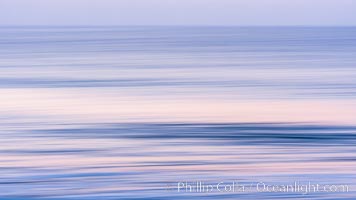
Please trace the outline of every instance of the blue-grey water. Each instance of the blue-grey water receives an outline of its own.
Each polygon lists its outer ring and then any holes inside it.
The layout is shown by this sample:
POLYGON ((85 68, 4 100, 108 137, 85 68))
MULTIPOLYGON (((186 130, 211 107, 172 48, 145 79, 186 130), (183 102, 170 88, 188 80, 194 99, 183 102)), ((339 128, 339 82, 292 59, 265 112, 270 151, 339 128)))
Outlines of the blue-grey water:
POLYGON ((133 199, 310 199, 314 200, 355 199, 356 189, 356 28, 352 27, 0 27, 0 200, 76 199, 80 200, 133 199))

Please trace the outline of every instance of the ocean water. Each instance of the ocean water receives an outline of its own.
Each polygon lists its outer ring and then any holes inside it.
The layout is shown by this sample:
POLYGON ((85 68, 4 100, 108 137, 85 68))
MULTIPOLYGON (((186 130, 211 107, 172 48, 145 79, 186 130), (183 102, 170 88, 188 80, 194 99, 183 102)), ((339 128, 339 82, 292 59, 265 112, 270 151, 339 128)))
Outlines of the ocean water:
POLYGON ((80 200, 135 199, 309 199, 315 200, 354 199, 356 192, 356 27, 0 27, 0 200, 76 199, 80 200))

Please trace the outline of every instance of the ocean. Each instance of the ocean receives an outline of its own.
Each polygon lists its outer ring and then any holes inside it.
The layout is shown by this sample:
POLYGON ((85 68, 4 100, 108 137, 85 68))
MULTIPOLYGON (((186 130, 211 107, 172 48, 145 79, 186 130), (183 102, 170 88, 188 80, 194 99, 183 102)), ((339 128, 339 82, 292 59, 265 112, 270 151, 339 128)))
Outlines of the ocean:
POLYGON ((72 27, 18 26, 0 28, 0 200, 65 200, 157 199, 161 200, 196 199, 295 199, 320 200, 355 199, 356 189, 356 27, 283 27, 165 26, 132 26, 72 27))

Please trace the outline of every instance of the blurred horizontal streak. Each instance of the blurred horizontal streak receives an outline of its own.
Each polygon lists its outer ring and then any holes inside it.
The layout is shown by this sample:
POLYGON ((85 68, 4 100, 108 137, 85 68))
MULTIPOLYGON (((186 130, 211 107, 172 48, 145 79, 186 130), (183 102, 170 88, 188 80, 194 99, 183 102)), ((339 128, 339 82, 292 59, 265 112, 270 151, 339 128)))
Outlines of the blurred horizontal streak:
MULTIPOLYGON (((191 194, 165 193, 165 184, 177 181, 195 180, 214 181, 235 180, 241 182, 267 181, 273 183, 295 181, 311 181, 321 183, 333 182, 354 185, 355 171, 354 165, 356 127, 307 124, 279 123, 133 123, 79 124, 49 124, 21 130, 20 123, 18 132, 11 137, 0 130, 0 139, 3 143, 0 147, 0 161, 2 174, 0 184, 0 190, 5 198, 74 199, 90 199, 101 198, 105 199, 118 198, 122 199, 139 198, 158 198, 162 199, 183 198, 202 198, 201 193, 191 194)), ((269 196, 263 193, 216 193, 208 195, 212 198, 232 199, 237 197, 273 199, 277 196, 269 196)), ((309 195, 308 198, 323 199, 323 194, 316 194, 315 198, 309 195)), ((292 198, 299 198, 299 194, 287 193, 292 198)), ((341 195, 352 196, 354 192, 341 195)), ((284 193, 276 195, 282 198, 284 193)))
POLYGON ((242 145, 244 144, 249 145, 283 144, 296 145, 352 145, 356 144, 356 127, 350 126, 305 125, 301 124, 275 123, 271 124, 265 123, 243 123, 201 124, 185 123, 175 124, 165 123, 161 124, 155 123, 147 124, 116 124, 100 126, 92 126, 88 128, 52 129, 34 131, 31 133, 43 133, 40 135, 51 137, 63 137, 86 138, 90 137, 107 138, 129 138, 152 139, 204 139, 221 140, 227 142, 236 142, 242 145))
POLYGON ((194 199, 309 199, 313 200, 340 199, 354 199, 356 183, 355 155, 356 151, 356 100, 356 27, 350 27, 0 27, 0 200, 66 200, 156 199, 163 200, 194 199), (271 184, 289 184, 295 181, 325 184, 346 184, 353 188, 349 193, 311 193, 307 195, 296 193, 265 193, 257 192, 235 193, 177 193, 166 188, 180 181, 204 181, 208 182, 233 181, 249 184, 262 181, 271 184))

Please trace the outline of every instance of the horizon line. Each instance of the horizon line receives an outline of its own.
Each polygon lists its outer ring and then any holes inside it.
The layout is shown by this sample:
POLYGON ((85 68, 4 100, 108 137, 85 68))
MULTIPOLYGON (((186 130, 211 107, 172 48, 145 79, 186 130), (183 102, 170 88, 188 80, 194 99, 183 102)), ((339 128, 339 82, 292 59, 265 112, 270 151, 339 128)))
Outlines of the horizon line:
POLYGON ((206 25, 202 24, 192 25, 169 25, 167 24, 157 25, 151 24, 153 25, 119 25, 121 24, 115 25, 86 25, 82 24, 74 25, 66 25, 62 24, 58 25, 47 25, 43 24, 23 25, 19 24, 9 25, 0 24, 0 27, 322 27, 320 28, 326 27, 324 28, 333 27, 356 27, 356 25, 206 25))

